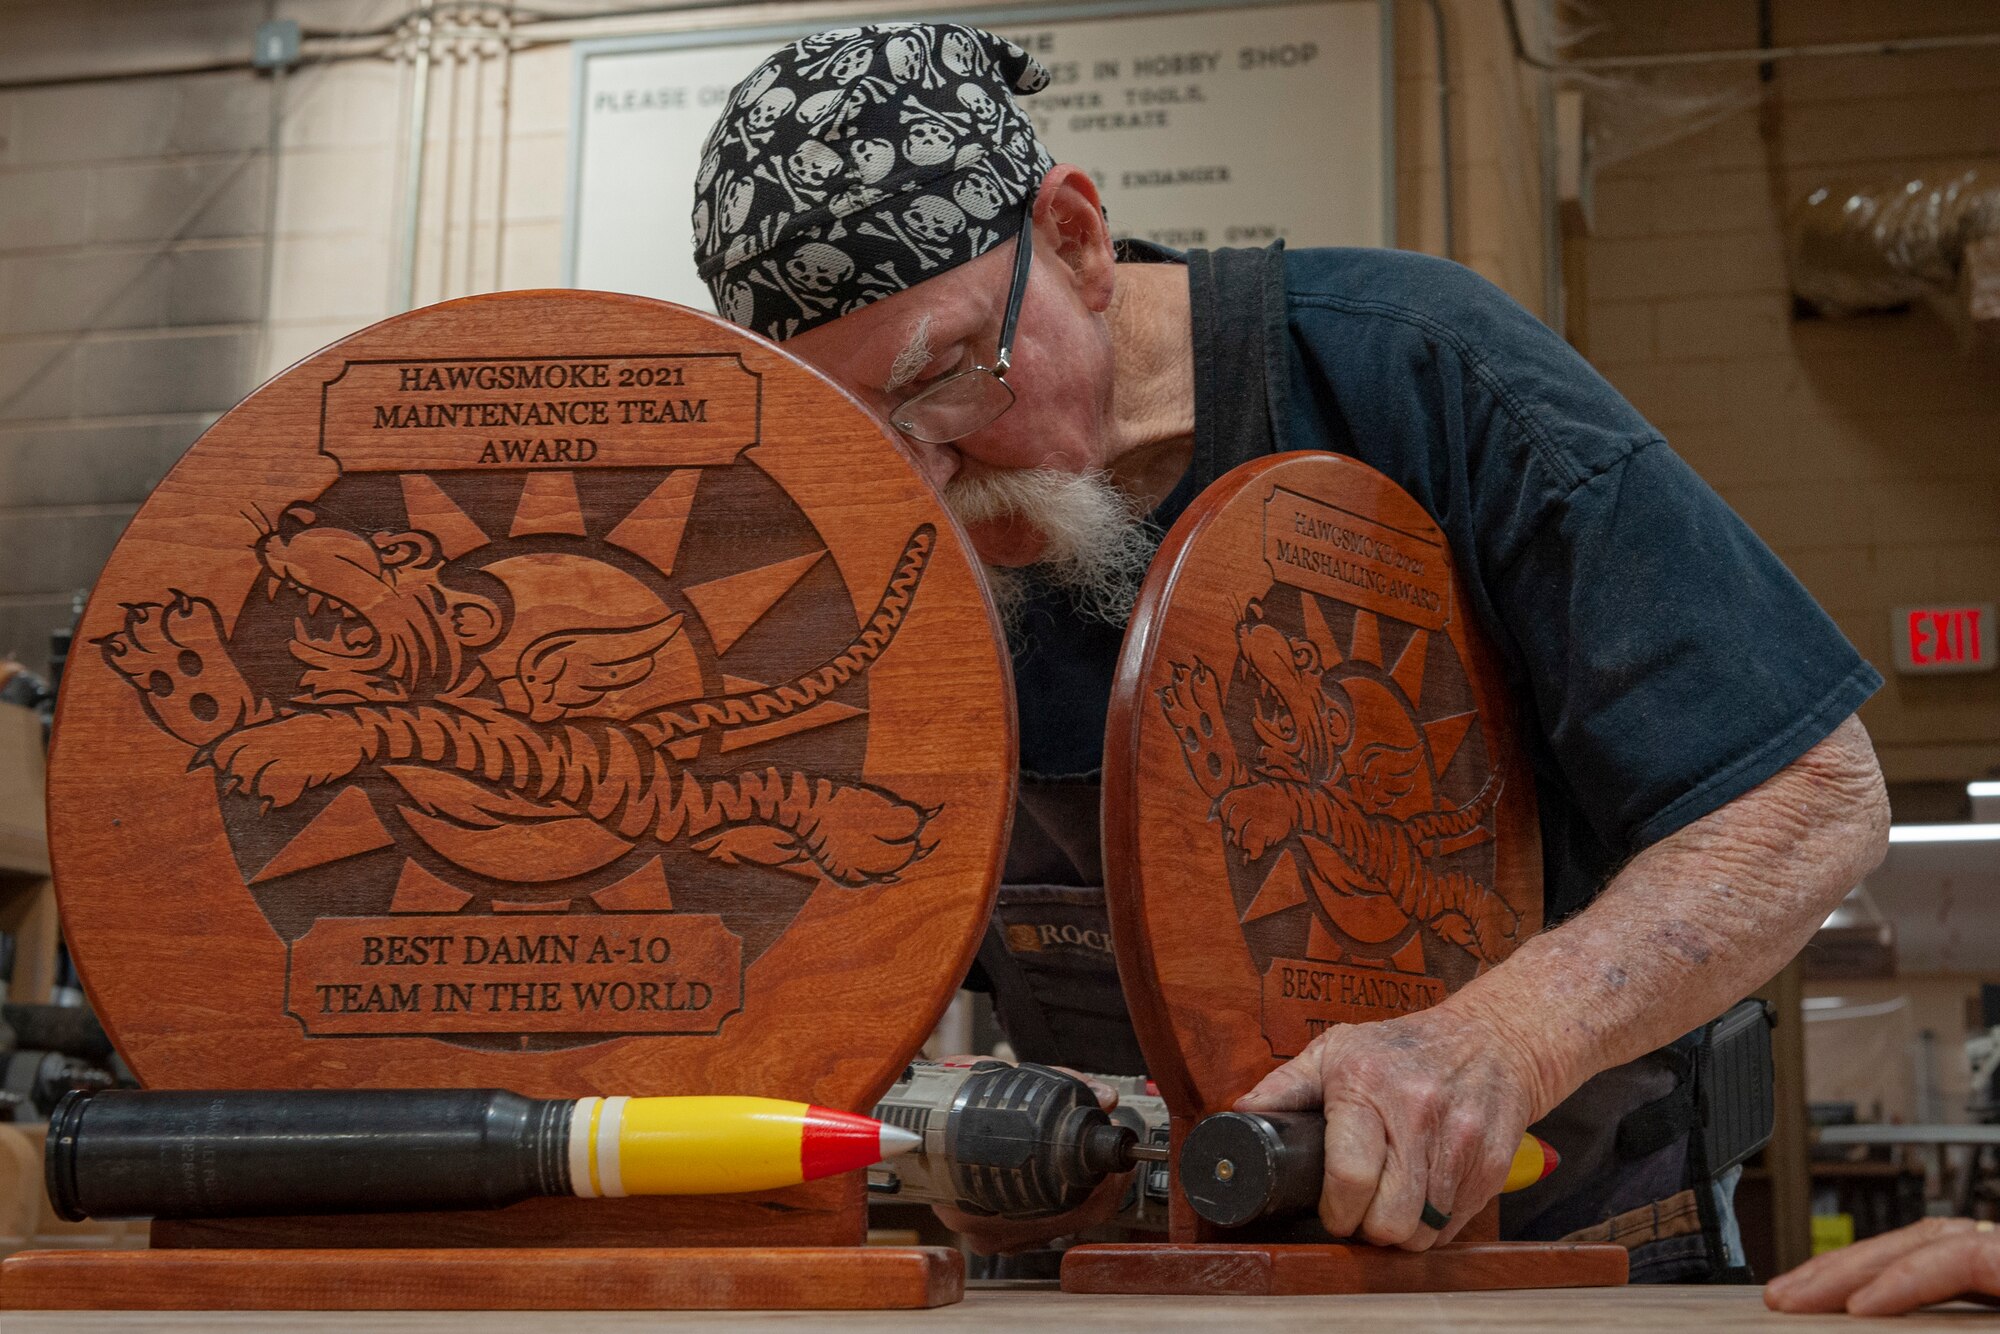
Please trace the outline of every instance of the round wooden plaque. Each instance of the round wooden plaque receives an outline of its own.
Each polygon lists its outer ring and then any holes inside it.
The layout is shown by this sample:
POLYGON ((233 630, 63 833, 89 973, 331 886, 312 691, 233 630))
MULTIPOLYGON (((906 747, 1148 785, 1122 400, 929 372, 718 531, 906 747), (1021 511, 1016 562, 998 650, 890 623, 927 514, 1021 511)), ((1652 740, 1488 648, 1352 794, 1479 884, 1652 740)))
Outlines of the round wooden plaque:
POLYGON ((1219 1111, 1329 1026, 1394 1017, 1430 1006, 1508 953, 1541 925, 1540 854, 1531 777, 1516 742, 1510 705, 1492 651, 1465 611, 1443 535, 1417 503, 1377 471, 1346 457, 1291 452, 1241 466, 1209 488, 1174 527, 1154 561, 1123 649, 1105 746, 1105 828, 1108 898, 1121 977, 1151 1073, 1179 1116, 1219 1111))
POLYGON ((50 835, 67 937, 99 1015, 142 1080, 154 1087, 500 1086, 532 1095, 746 1093, 865 1107, 914 1053, 969 965, 985 925, 1009 824, 1016 745, 1007 663, 961 534, 888 434, 844 392, 772 345, 698 312, 631 296, 545 290, 454 301, 384 321, 309 358, 257 391, 205 433, 142 508, 103 569, 66 679, 49 776, 50 835))

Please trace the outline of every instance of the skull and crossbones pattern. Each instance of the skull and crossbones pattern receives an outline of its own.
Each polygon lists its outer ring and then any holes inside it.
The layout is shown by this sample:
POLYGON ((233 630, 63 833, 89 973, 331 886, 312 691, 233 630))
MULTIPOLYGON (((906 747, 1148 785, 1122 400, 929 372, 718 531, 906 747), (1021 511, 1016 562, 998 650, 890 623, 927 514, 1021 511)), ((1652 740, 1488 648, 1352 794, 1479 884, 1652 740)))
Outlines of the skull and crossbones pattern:
POLYGON ((723 317, 774 338, 790 337, 978 256, 1010 238, 1019 227, 1022 207, 1054 164, 1015 98, 1046 86, 1048 72, 1021 48, 990 33, 959 24, 885 23, 815 33, 773 54, 733 91, 703 148, 692 208, 697 265, 723 317))

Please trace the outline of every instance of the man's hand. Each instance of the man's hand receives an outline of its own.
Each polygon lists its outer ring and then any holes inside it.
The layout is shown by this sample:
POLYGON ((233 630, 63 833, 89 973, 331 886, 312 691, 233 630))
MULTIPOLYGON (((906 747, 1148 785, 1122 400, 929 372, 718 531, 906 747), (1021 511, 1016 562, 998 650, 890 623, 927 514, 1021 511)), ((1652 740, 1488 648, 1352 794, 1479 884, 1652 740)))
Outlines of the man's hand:
MULTIPOLYGON (((1006 1254, 1037 1248, 1059 1237, 1066 1236, 1104 1222, 1116 1215, 1133 1178, 1132 1171, 1110 1174, 1076 1209, 1046 1218, 1022 1220, 970 1214, 945 1205, 934 1205, 933 1212, 947 1227, 962 1235, 973 1252, 983 1255, 1006 1254)), ((1086 1083, 1104 1111, 1114 1111, 1118 1104, 1117 1090, 1081 1072, 1061 1066, 1053 1067, 1086 1083)), ((972 1062, 994 1058, 961 1055, 939 1058, 947 1063, 972 1062)))
POLYGON ((1433 1010, 1386 1021, 1330 1029, 1315 1039, 1300 1056, 1269 1075, 1234 1106, 1243 1112, 1325 1110, 1325 1175, 1318 1214, 1330 1234, 1419 1251, 1451 1239, 1499 1191, 1534 1109, 1536 1072, 1495 1029, 1448 1003, 1433 1010), (1426 1201, 1452 1218, 1440 1233, 1419 1221, 1426 1201))
POLYGON ((1236 1104, 1244 1111, 1326 1109, 1326 1175, 1319 1213, 1331 1233, 1420 1250, 1450 1239, 1497 1194, 1525 1126, 1547 1114, 1591 1075, 1654 1050, 1708 1020, 1778 971, 1796 953, 1844 893, 1879 861, 1886 846, 1887 804, 1878 767, 1861 724, 1850 717, 1825 740, 1766 782, 1636 854, 1588 907, 1558 927, 1540 932, 1429 1011, 1327 1032, 1236 1104), (1419 1222, 1425 1201, 1452 1217, 1441 1233, 1419 1222))
POLYGON ((1960 1218, 1932 1218, 1821 1256, 1767 1284, 1764 1295, 1768 1308, 1786 1313, 1829 1313, 1842 1311, 1859 1316, 1900 1315, 1927 1305, 1961 1298, 1983 1302, 2000 1295, 2000 1233, 1992 1223, 1960 1218))

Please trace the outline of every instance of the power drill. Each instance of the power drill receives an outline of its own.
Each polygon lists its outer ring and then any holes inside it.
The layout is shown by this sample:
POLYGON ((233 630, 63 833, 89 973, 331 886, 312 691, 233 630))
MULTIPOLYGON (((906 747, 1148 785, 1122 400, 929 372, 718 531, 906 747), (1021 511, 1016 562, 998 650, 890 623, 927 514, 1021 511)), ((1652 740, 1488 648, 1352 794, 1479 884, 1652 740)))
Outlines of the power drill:
POLYGON ((1168 1116, 1162 1099, 1147 1091, 1144 1077, 1096 1077, 1119 1091, 1119 1107, 1106 1113, 1088 1084, 1072 1075, 1043 1065, 985 1060, 955 1062, 915 1061, 872 1111, 875 1118, 921 1135, 922 1145, 899 1159, 869 1170, 870 1192, 908 1202, 951 1206, 969 1214, 1020 1219, 1044 1218, 1077 1209, 1107 1175, 1141 1166, 1114 1222, 1138 1229, 1165 1231, 1168 1194, 1168 1116))
MULTIPOLYGON (((1107 1175, 1143 1165, 1112 1223, 1143 1230, 1166 1231, 1171 1150, 1169 1120, 1163 1100, 1147 1091, 1144 1077, 1094 1077, 1119 1091, 1119 1107, 1106 1114, 1084 1080, 1048 1066, 978 1060, 955 1062, 914 1061, 873 1111, 875 1117, 921 1136, 917 1150, 869 1170, 870 1191, 908 1202, 949 1205, 969 1214, 1020 1219, 1046 1218, 1078 1208, 1107 1175)), ((1188 1204, 1196 1215, 1227 1228, 1311 1215, 1320 1197, 1324 1167, 1325 1122, 1320 1112, 1256 1113, 1225 1111, 1198 1120, 1181 1146, 1177 1170, 1188 1204)), ((1522 1189, 1545 1177, 1560 1161, 1551 1145, 1524 1135, 1504 1191, 1522 1189)))

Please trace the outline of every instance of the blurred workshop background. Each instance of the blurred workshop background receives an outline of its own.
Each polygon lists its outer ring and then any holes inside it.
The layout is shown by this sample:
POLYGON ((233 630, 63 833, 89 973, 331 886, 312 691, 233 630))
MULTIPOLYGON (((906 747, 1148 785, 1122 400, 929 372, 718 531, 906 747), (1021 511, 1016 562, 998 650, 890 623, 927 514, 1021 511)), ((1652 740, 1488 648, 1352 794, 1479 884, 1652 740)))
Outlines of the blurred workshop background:
MULTIPOLYGON (((1258 6, 1147 0, 1091 5, 478 3, 414 7, 397 0, 0 0, 0 699, 0 916, 16 1002, 83 1001, 60 950, 40 831, 41 724, 81 598, 135 508, 201 431, 260 382, 315 349, 396 311, 473 292, 564 285, 616 287, 704 303, 685 262, 691 164, 718 97, 778 40, 865 16, 967 14, 1031 45, 1058 76, 1034 110, 1060 156, 1097 170, 1116 226, 1177 245, 1385 243, 1452 257, 1480 271, 1572 340, 1778 552, 1889 681, 1862 712, 1888 777, 1897 827, 1889 857, 1766 992, 1779 1009, 1780 1134, 1742 1188, 1747 1236, 1760 1273, 1932 1211, 2000 1215, 2000 683, 1993 636, 2000 576, 2000 10, 1975 0, 1890 5, 1854 0, 1333 0, 1258 6), (1257 110, 1275 98, 1310 110, 1302 131, 1274 137, 1257 110)), ((62 1087, 121 1075, 106 1047, 7 1029, 4 1104, 33 1122, 62 1087)), ((50 1235, 33 1149, 7 1141, 0 1248, 50 1235)))

